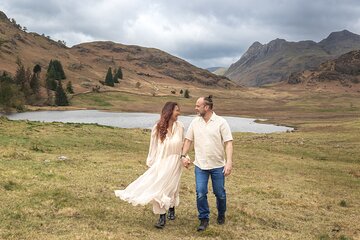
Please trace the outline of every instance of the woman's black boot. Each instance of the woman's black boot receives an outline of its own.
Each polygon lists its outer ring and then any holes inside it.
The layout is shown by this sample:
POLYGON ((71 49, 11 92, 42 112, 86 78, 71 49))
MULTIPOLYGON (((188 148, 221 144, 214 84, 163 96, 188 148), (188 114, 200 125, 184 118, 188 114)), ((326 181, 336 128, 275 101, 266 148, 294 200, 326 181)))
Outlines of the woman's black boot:
POLYGON ((171 207, 173 208, 169 208, 168 215, 168 219, 170 220, 174 220, 175 218, 175 207, 171 207))
POLYGON ((166 214, 160 214, 159 220, 157 224, 155 226, 156 228, 160 228, 160 229, 164 227, 166 223, 166 214))

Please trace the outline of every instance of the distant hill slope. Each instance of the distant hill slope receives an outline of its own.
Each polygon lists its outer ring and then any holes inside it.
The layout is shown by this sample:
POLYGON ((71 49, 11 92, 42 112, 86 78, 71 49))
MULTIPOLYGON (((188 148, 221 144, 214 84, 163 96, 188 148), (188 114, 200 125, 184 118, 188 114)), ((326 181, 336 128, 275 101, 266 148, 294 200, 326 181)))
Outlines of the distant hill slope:
POLYGON ((211 68, 206 68, 206 70, 210 71, 208 72, 213 72, 222 67, 209 67, 211 68))
POLYGON ((220 76, 223 76, 227 70, 229 68, 221 67, 213 67, 205 69, 209 71, 210 71, 210 72, 220 76))
MULTIPOLYGON (((153 92, 157 92, 161 93, 161 88, 167 93, 173 84, 186 87, 194 86, 230 87, 236 85, 225 77, 213 74, 205 70, 194 66, 183 60, 158 49, 135 46, 130 46, 106 41, 102 42, 97 42, 83 43, 69 48, 42 35, 35 33, 27 33, 10 21, 4 13, 0 11, 0 72, 5 71, 15 74, 16 67, 16 59, 19 57, 26 67, 30 67, 32 69, 35 64, 39 64, 43 68, 41 75, 44 79, 48 64, 51 59, 57 59, 61 61, 67 76, 67 80, 71 80, 77 92, 81 92, 91 90, 94 86, 99 85, 99 80, 104 80, 108 67, 116 68, 121 67, 124 75, 124 79, 120 84, 121 88, 133 88, 138 81, 142 86, 138 91, 153 92)), ((120 86, 113 88, 103 86, 101 87, 105 89, 116 89, 120 86)))
POLYGON ((275 83, 283 80, 287 80, 291 73, 306 70, 312 70, 319 66, 320 63, 330 59, 333 59, 340 55, 350 51, 360 49, 360 36, 346 30, 331 33, 327 38, 318 43, 311 41, 289 42, 283 39, 276 39, 264 45, 258 42, 253 43, 239 61, 231 65, 224 75, 241 85, 250 86, 259 86, 271 83, 275 83))
POLYGON ((297 72, 293 73, 289 76, 288 83, 291 84, 305 84, 309 86, 313 85, 317 83, 327 83, 334 82, 350 88, 354 86, 360 88, 360 50, 356 50, 342 55, 334 60, 329 60, 321 64, 316 70, 310 71, 297 72))

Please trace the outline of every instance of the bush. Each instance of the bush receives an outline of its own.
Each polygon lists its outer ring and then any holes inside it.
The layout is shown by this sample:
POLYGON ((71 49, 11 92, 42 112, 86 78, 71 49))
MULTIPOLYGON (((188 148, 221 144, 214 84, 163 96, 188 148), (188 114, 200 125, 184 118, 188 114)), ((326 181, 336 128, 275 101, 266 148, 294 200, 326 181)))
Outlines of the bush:
POLYGON ((14 108, 20 111, 24 109, 25 99, 24 94, 20 91, 19 87, 12 83, 5 81, 1 81, 0 79, 0 107, 4 109, 5 112, 9 112, 11 108, 14 108))
POLYGON ((347 207, 348 205, 346 201, 345 200, 341 200, 339 204, 341 207, 347 207))
POLYGON ((69 81, 66 86, 66 89, 68 93, 73 94, 74 94, 74 92, 71 81, 69 81))

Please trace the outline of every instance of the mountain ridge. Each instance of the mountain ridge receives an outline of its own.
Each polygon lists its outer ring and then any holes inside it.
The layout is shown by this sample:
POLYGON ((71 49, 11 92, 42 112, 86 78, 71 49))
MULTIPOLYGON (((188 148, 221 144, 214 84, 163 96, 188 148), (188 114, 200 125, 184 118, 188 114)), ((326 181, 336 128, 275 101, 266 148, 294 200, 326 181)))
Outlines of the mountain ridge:
POLYGON ((273 40, 266 44, 262 44, 258 42, 254 42, 237 62, 233 63, 225 73, 226 76, 241 85, 250 86, 261 86, 267 84, 274 83, 286 80, 292 72, 297 72, 307 70, 312 70, 317 68, 319 64, 327 60, 333 59, 340 55, 353 50, 360 49, 360 35, 354 34, 347 30, 337 32, 333 32, 326 38, 317 43, 311 40, 307 40, 296 42, 291 42, 278 38, 273 40))

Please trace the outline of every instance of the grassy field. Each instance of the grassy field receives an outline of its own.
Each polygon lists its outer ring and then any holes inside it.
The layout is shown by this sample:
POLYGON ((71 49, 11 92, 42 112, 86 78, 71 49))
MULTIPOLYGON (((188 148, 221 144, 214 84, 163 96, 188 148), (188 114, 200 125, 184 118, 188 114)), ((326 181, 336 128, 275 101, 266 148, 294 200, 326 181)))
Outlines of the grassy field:
MULTIPOLYGON (((360 104, 358 96, 344 95, 319 95, 273 92, 260 89, 258 93, 232 92, 216 99, 217 112, 221 114, 269 118, 271 122, 295 126, 297 131, 289 133, 262 134, 234 133, 234 169, 226 184, 228 199, 227 223, 223 226, 216 225, 216 207, 214 195, 209 190, 209 199, 212 212, 209 229, 202 233, 196 233, 198 223, 195 199, 195 189, 193 169, 183 171, 180 196, 181 200, 175 221, 167 223, 165 229, 160 230, 153 228, 157 218, 151 211, 151 206, 133 206, 116 198, 112 190, 124 188, 146 170, 145 159, 147 154, 150 132, 139 129, 122 129, 93 125, 10 121, 0 117, 0 239, 208 239, 360 239, 360 104), (59 156, 67 156, 66 160, 60 160, 59 156), (268 91, 263 96, 260 91, 268 91)), ((173 96, 163 97, 142 96, 126 93, 82 94, 71 100, 74 105, 80 107, 122 111, 158 112, 165 101, 174 100, 180 103, 185 113, 192 113, 194 98, 186 99, 173 96)))

